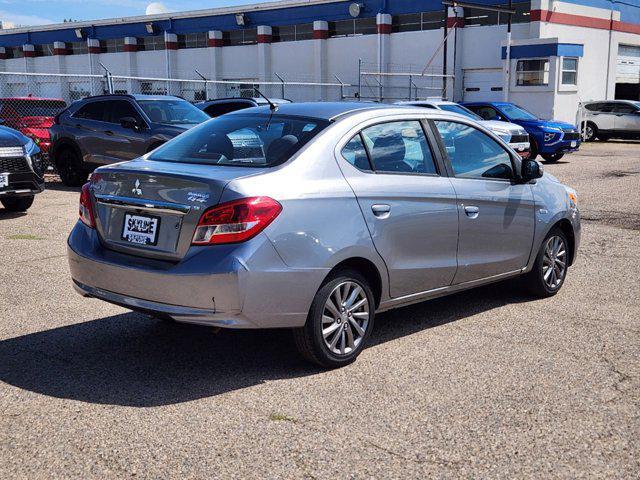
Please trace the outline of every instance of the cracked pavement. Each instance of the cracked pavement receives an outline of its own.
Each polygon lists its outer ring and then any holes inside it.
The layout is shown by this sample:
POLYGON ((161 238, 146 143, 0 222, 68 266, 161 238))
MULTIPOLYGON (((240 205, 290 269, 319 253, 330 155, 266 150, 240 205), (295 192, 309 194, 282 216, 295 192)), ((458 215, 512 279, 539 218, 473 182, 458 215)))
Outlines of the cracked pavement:
POLYGON ((522 294, 516 283, 501 283, 378 315, 370 347, 349 368, 323 372, 299 360, 287 331, 213 333, 205 328, 170 324, 75 294, 70 284, 64 242, 77 216, 78 191, 51 182, 26 216, 0 213, 0 478, 389 478, 483 477, 488 478, 636 478, 640 476, 640 223, 640 143, 591 143, 546 170, 577 190, 584 219, 581 250, 561 292, 551 299, 533 300, 522 294))

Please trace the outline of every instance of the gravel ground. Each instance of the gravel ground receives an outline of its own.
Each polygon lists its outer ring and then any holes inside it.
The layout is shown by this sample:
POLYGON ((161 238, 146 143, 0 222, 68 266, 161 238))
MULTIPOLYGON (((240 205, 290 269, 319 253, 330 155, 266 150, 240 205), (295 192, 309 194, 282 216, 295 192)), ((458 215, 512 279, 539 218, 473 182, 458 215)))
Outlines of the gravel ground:
POLYGON ((576 477, 639 478, 640 463, 640 143, 607 142, 584 145, 580 152, 544 168, 578 190, 584 221, 580 255, 561 292, 551 299, 531 301, 512 283, 502 283, 378 315, 371 345, 351 367, 325 373, 299 360, 286 331, 213 333, 206 328, 168 324, 75 294, 70 284, 65 253, 65 238, 76 219, 78 192, 52 182, 26 216, 0 211, 0 478, 325 478, 416 478, 435 477, 533 478, 576 477))

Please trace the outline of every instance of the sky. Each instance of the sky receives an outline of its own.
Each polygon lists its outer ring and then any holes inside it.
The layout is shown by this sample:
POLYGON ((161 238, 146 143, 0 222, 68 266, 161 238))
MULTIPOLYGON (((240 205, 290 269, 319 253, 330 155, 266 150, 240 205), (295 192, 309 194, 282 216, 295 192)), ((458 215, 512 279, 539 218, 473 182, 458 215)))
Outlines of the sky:
POLYGON ((142 15, 146 13, 158 13, 204 9, 252 3, 261 3, 268 0, 164 0, 160 2, 154 2, 147 0, 0 0, 0 18, 5 29, 17 26, 25 26, 61 23, 64 19, 83 20, 90 20, 119 17, 142 15))

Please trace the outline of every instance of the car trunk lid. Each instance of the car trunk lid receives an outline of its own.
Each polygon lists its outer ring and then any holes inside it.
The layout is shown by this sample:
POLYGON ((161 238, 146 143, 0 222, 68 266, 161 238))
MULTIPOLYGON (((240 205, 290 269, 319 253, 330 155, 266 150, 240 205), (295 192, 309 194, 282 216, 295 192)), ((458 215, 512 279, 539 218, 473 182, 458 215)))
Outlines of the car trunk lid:
POLYGON ((139 256, 177 261, 184 257, 190 247, 195 229, 202 214, 206 209, 217 204, 227 183, 233 179, 259 173, 254 169, 140 160, 100 168, 92 179, 95 201, 96 227, 101 240, 107 248, 139 256))

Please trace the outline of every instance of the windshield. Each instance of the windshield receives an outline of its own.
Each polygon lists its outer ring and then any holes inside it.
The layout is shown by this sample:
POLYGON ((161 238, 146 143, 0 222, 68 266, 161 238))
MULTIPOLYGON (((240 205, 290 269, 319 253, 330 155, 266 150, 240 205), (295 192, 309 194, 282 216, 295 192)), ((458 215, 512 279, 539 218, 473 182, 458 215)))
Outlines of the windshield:
POLYGON ((323 120, 301 117, 262 114, 258 115, 230 114, 213 119, 182 134, 153 152, 149 158, 152 160, 216 165, 258 167, 272 167, 283 163, 290 158, 329 123, 323 120))
POLYGON ((28 117, 32 116, 37 117, 52 117, 56 115, 66 108, 66 102, 59 100, 15 100, 3 100, 1 107, 1 113, 5 115, 11 115, 15 116, 28 117))
POLYGON ((504 113, 509 119, 514 120, 537 120, 536 116, 522 108, 516 105, 510 104, 504 104, 499 106, 504 113))
POLYGON ((460 105, 454 104, 441 104, 440 107, 443 110, 463 115, 477 121, 483 121, 483 118, 464 107, 460 105))
POLYGON ((199 124, 211 118, 205 113, 185 100, 175 99, 159 99, 157 100, 138 100, 138 103, 152 122, 164 124, 199 124))

